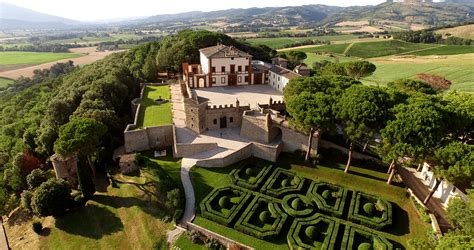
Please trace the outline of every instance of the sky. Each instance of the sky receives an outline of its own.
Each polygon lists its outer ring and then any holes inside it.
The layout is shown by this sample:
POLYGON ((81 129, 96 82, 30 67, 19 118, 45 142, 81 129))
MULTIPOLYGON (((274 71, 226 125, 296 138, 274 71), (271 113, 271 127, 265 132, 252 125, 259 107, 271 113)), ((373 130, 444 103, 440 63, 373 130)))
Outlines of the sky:
POLYGON ((290 5, 293 6, 309 4, 323 4, 337 6, 366 5, 374 5, 385 1, 383 0, 289 0, 237 0, 233 1, 219 0, 119 0, 17 0, 0 0, 0 2, 5 2, 44 13, 82 21, 88 21, 109 19, 146 16, 165 14, 171 14, 192 11, 208 11, 235 8, 264 7, 286 6, 290 5))

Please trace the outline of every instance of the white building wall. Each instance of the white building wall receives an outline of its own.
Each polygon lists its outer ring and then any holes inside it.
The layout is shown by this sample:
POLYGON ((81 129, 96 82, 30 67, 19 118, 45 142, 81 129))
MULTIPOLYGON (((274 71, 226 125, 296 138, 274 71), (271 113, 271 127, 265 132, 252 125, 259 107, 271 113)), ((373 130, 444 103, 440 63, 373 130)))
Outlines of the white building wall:
POLYGON ((204 74, 208 74, 209 72, 209 60, 201 51, 200 56, 200 62, 202 70, 202 71, 204 74))
MULTIPOLYGON (((458 197, 462 198, 463 200, 467 200, 466 194, 464 194, 452 184, 446 181, 441 181, 439 186, 433 195, 434 197, 439 198, 443 205, 447 206, 451 198, 458 197)), ((421 176, 425 184, 432 190, 436 184, 436 180, 433 172, 429 170, 429 164, 425 163, 424 164, 421 172, 421 176)))
POLYGON ((230 66, 231 64, 235 65, 235 71, 238 72, 238 66, 241 66, 242 70, 242 72, 245 72, 245 66, 249 66, 249 59, 245 58, 234 58, 232 61, 232 58, 213 58, 212 61, 212 67, 216 67, 216 73, 222 73, 221 69, 223 65, 225 68, 226 73, 230 72, 230 66))
POLYGON ((283 93, 283 89, 285 88, 289 81, 290 80, 285 77, 281 76, 271 71, 269 73, 269 85, 283 93))

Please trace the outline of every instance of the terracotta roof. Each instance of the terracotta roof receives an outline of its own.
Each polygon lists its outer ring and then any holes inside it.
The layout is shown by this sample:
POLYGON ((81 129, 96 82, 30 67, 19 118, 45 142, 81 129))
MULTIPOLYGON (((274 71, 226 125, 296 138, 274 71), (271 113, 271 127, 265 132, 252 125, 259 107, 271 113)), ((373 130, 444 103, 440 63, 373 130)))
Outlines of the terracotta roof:
POLYGON ((232 46, 228 46, 220 44, 219 45, 211 47, 200 49, 199 51, 209 58, 216 58, 235 57, 251 57, 251 55, 236 48, 232 46))
POLYGON ((273 67, 269 70, 271 71, 278 75, 282 76, 288 79, 296 78, 297 77, 301 77, 301 75, 295 72, 277 65, 273 65, 273 67))
POLYGON ((308 66, 304 64, 299 64, 301 65, 296 66, 295 70, 309 70, 309 67, 308 66))

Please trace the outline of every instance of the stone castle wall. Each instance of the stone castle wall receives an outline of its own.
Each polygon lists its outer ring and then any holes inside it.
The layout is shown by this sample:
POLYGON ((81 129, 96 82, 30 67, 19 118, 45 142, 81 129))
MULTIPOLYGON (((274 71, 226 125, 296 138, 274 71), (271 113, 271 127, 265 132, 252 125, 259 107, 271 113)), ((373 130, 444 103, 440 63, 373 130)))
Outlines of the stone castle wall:
POLYGON ((252 116, 247 114, 254 113, 257 115, 255 111, 247 111, 243 117, 242 122, 241 131, 240 133, 241 137, 247 138, 247 139, 261 143, 269 143, 267 124, 266 125, 265 115, 256 116, 252 116))
POLYGON ((143 129, 135 130, 134 131, 135 125, 128 125, 124 133, 124 144, 126 153, 128 153, 144 151, 156 148, 162 148, 173 145, 173 126, 169 125, 152 127, 147 127, 143 129))
POLYGON ((65 157, 60 157, 60 156, 56 154, 50 157, 55 173, 57 179, 65 179, 71 186, 75 188, 78 186, 77 167, 78 159, 77 154, 73 154, 65 157))

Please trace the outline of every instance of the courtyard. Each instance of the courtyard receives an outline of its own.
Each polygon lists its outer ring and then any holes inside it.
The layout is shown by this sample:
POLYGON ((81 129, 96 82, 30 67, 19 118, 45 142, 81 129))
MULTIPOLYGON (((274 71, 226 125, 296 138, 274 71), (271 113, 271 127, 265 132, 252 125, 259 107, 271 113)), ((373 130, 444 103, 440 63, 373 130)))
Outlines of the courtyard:
POLYGON ((166 86, 148 86, 144 88, 143 98, 140 102, 141 108, 139 112, 138 116, 137 124, 138 128, 142 128, 154 126, 168 125, 172 123, 171 100, 170 88, 167 84, 166 86), (160 98, 164 99, 166 102, 159 104, 155 100, 160 98))
POLYGON ((257 108, 257 104, 268 104, 270 97, 275 101, 283 101, 283 94, 269 85, 246 85, 244 86, 218 87, 207 88, 203 89, 193 89, 194 92, 200 97, 208 99, 210 106, 228 105, 232 104, 235 105, 236 100, 239 100, 241 106, 250 105, 251 108, 257 108))

